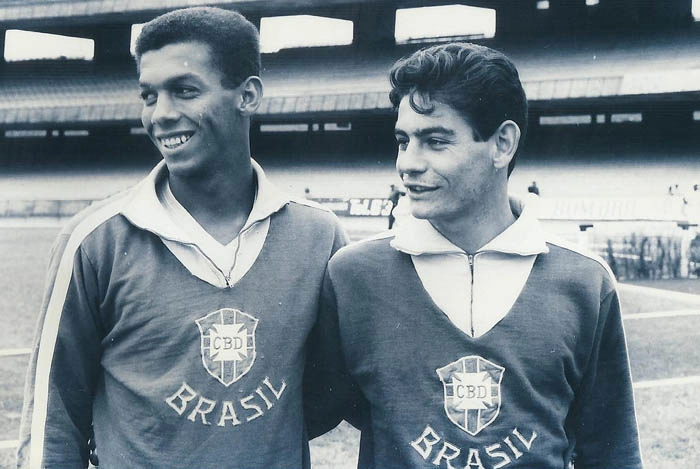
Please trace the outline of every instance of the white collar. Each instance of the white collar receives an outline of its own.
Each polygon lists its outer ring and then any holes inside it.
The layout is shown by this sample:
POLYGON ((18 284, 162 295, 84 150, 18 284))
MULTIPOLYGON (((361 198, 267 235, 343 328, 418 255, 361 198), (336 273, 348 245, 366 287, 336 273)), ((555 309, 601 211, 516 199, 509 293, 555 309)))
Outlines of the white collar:
MULTIPOLYGON (((476 252, 494 251, 509 254, 525 256, 549 252, 545 240, 545 235, 535 215, 535 209, 536 201, 535 197, 528 197, 526 205, 523 200, 511 196, 509 200, 511 209, 517 218, 515 222, 481 248, 476 252)), ((400 223, 395 230, 394 238, 390 243, 393 248, 411 255, 465 253, 462 249, 455 245, 435 229, 429 221, 422 219, 417 219, 410 214, 400 220, 400 223)))
MULTIPOLYGON (((163 178, 167 177, 167 168, 164 161, 160 161, 153 169, 148 176, 134 187, 129 201, 125 205, 121 212, 135 226, 154 233, 161 237, 175 241, 186 243, 190 240, 183 239, 182 231, 167 214, 163 209, 157 195, 156 186, 163 178)), ((256 176, 257 186, 256 194, 252 209, 242 231, 253 224, 270 216, 278 211, 290 201, 289 197, 275 187, 266 177, 263 170, 255 160, 251 159, 252 166, 256 176)))
POLYGON ((268 217, 275 213, 285 206, 290 202, 290 198, 269 181, 260 165, 255 160, 251 158, 252 166, 256 176, 257 186, 256 197, 251 212, 245 225, 242 230, 246 229, 251 225, 268 217))

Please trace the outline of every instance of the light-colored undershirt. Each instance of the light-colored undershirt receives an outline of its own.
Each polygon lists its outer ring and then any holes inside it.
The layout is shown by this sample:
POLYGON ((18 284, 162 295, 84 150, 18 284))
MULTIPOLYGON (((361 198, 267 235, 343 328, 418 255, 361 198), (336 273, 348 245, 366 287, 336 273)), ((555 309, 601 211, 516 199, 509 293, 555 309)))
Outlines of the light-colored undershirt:
POLYGON ((486 333, 506 316, 522 291, 538 254, 548 252, 544 234, 533 214, 519 201, 511 198, 511 209, 517 218, 515 222, 481 248, 470 255, 452 243, 434 228, 427 220, 417 219, 409 215, 399 220, 391 246, 410 255, 417 273, 425 289, 439 309, 461 330, 471 337, 478 337, 486 333))
POLYGON ((191 273, 206 282, 220 288, 230 287, 236 284, 250 269, 258 257, 266 239, 270 223, 270 216, 289 203, 290 199, 267 180, 262 169, 255 161, 251 160, 255 174, 256 190, 253 206, 244 226, 233 240, 226 245, 222 245, 206 231, 176 199, 169 187, 166 166, 161 162, 141 184, 133 198, 139 202, 132 204, 124 211, 124 215, 134 224, 159 236, 166 247, 191 273))

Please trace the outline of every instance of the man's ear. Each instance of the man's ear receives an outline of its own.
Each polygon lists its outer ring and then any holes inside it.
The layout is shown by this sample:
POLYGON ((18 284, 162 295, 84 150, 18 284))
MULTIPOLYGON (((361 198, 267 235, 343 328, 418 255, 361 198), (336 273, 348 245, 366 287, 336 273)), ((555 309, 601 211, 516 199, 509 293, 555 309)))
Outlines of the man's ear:
POLYGON ((513 120, 506 120, 497 128, 492 137, 495 144, 495 152, 493 158, 494 167, 499 168, 507 168, 510 162, 513 158, 518 148, 521 132, 518 125, 513 120))
POLYGON ((263 85, 261 79, 256 76, 250 76, 239 85, 239 87, 241 94, 241 100, 239 104, 239 110, 243 116, 252 116, 261 104, 263 95, 263 85))

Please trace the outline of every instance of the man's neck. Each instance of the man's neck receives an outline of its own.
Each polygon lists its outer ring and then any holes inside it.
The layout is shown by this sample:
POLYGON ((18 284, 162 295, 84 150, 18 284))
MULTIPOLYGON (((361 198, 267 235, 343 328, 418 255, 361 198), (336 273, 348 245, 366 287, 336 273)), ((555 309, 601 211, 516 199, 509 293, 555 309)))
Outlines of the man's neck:
POLYGON ((252 209, 256 190, 256 181, 251 164, 237 170, 212 172, 208 177, 174 177, 169 174, 169 185, 174 197, 211 236, 222 244, 227 244, 237 236, 245 224, 252 209))
POLYGON ((496 207, 489 209, 485 208, 476 213, 458 219, 446 220, 429 220, 435 229, 451 242, 469 254, 473 254, 507 229, 516 219, 506 198, 505 203, 501 203, 496 207))

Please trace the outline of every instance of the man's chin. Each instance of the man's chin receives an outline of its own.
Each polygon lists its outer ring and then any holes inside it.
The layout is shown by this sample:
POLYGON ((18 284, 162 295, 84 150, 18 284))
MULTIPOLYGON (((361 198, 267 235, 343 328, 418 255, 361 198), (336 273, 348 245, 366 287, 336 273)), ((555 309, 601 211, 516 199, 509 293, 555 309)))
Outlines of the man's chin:
POLYGON ((164 161, 169 173, 174 176, 184 177, 193 175, 198 173, 202 169, 198 167, 197 162, 190 159, 173 157, 172 155, 163 156, 164 161))
POLYGON ((414 218, 419 219, 427 219, 431 218, 432 212, 432 211, 425 209, 421 209, 420 207, 416 207, 412 206, 411 209, 411 214, 414 218))
POLYGON ((410 214, 417 219, 426 220, 434 224, 439 223, 452 218, 453 214, 446 211, 443 207, 437 206, 432 206, 420 204, 416 204, 412 202, 410 214))

